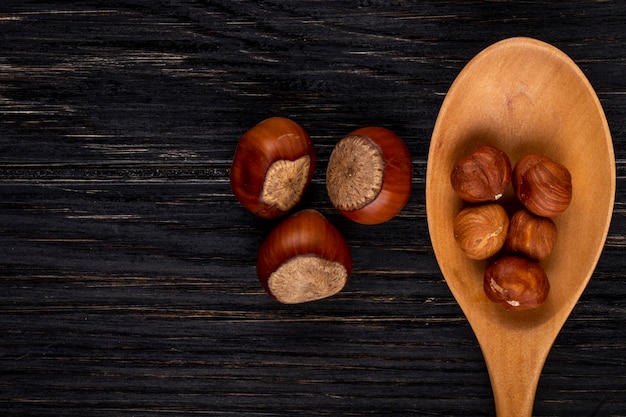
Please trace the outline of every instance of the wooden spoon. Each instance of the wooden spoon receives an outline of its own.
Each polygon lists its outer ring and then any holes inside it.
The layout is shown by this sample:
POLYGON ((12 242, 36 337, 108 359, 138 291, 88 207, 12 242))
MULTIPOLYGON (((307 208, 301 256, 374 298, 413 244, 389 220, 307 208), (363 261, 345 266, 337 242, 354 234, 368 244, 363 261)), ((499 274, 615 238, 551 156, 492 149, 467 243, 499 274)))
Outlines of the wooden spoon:
MULTIPOLYGON (((539 377, 552 344, 590 279, 602 251, 612 215, 615 191, 615 161, 610 131, 600 103, 591 85, 576 64, 561 51, 545 43, 530 38, 510 38, 491 45, 471 60, 454 81, 441 107, 431 140, 426 178, 426 204, 430 237, 440 268, 452 293, 466 316, 478 340, 488 368, 498 417, 531 416, 539 377), (573 197, 568 210, 554 219, 558 232, 557 244, 552 254, 542 263, 550 280, 551 288, 547 301, 537 309, 511 312, 488 300, 483 289, 483 275, 487 261, 472 261, 458 248, 453 235, 453 220, 464 204, 451 188, 450 173, 456 161, 483 144, 496 146, 508 154, 513 164, 528 153, 543 153, 567 167, 572 175, 573 197)), ((511 189, 503 197, 503 205, 515 198, 511 189)))

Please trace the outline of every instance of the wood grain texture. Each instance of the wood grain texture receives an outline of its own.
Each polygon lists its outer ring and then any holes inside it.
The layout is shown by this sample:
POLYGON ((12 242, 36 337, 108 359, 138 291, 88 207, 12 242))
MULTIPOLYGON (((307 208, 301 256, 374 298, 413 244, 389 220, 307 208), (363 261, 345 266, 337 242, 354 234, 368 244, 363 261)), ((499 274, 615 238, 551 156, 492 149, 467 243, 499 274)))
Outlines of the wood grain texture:
POLYGON ((489 44, 509 36, 533 36, 561 48, 581 67, 598 93, 611 127, 617 162, 617 195, 609 237, 594 276, 554 346, 540 379, 535 408, 535 416, 626 416, 626 279, 626 106, 625 5, 619 1, 554 3, 526 2, 383 1, 150 1, 70 2, 4 0, 0 6, 0 382, 0 409, 2 416, 307 415, 400 415, 491 416, 494 409, 487 373, 477 342, 442 278, 428 239, 424 195, 427 150, 436 116, 450 84, 468 60, 489 44), (276 222, 257 220, 236 203, 228 183, 228 168, 238 139, 247 129, 268 116, 289 116, 304 126, 315 141, 319 162, 316 177, 302 205, 320 210, 343 232, 353 251, 354 273, 346 289, 334 298, 298 306, 281 306, 264 295, 255 277, 255 250, 276 222), (331 208, 324 186, 325 165, 336 141, 348 132, 365 125, 382 125, 404 138, 414 159, 414 190, 406 208, 388 224, 368 228, 348 222, 331 208))

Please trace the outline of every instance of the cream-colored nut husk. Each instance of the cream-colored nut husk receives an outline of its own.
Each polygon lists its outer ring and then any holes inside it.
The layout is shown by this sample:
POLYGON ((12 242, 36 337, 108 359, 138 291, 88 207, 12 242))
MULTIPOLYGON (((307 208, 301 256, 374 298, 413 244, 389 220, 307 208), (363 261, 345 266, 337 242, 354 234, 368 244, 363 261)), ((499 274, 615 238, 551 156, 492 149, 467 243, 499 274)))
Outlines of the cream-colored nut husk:
POLYGON ((262 194, 261 198, 265 203, 276 206, 283 211, 287 211, 294 207, 300 199, 307 184, 307 180, 310 167, 310 159, 309 155, 305 155, 293 161, 287 160, 279 160, 275 162, 268 168, 263 186, 262 194))
POLYGON ((379 148, 366 137, 355 135, 344 137, 336 146, 329 159, 326 178, 328 195, 334 207, 340 210, 352 211, 360 209, 374 200, 378 195, 382 187, 385 164, 379 148))
POLYGON ((271 293, 278 301, 287 304, 294 304, 322 299, 338 293, 346 284, 348 277, 345 267, 340 263, 327 260, 317 256, 299 256, 292 258, 281 265, 268 279, 268 286, 271 293))

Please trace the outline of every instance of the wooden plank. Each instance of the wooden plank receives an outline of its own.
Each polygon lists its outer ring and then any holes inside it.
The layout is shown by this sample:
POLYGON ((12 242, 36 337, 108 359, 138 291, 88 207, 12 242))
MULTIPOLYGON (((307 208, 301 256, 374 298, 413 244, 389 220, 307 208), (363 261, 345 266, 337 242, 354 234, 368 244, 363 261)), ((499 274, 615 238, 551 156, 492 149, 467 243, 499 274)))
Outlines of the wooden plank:
POLYGON ((493 401, 483 358, 470 328, 443 281, 430 246, 425 211, 424 182, 430 134, 447 89, 465 63, 486 46, 507 36, 530 35, 551 43, 568 53, 581 67, 597 91, 614 136, 618 183, 614 215, 605 250, 590 285, 556 342, 539 385, 534 414, 626 416, 625 307, 626 166, 625 5, 619 2, 542 3, 362 0, 357 2, 115 1, 104 4, 6 0, 0 7, 0 291, 0 411, 3 416, 214 415, 494 415, 493 401), (255 277, 256 248, 277 222, 255 219, 234 200, 228 182, 229 163, 240 135, 263 118, 278 115, 294 118, 312 134, 318 153, 318 172, 302 206, 319 209, 343 232, 352 247, 355 269, 347 289, 331 299, 299 306, 282 306, 264 295, 255 277), (413 195, 401 215, 387 224, 367 228, 349 222, 332 209, 325 192, 324 170, 334 143, 350 130, 367 125, 382 125, 395 131, 406 140, 415 164, 413 195))

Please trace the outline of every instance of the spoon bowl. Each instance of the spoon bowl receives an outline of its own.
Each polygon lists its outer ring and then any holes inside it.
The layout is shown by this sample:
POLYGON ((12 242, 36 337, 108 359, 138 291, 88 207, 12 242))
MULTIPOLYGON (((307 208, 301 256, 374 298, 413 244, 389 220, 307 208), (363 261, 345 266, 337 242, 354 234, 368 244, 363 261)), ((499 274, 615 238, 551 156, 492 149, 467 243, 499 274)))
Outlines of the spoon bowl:
MULTIPOLYGON (((538 381, 546 359, 555 339, 590 280, 604 246, 613 210, 615 190, 615 161, 610 131, 600 103, 590 83, 574 62, 557 48, 535 39, 519 37, 500 41, 483 50, 468 63, 450 87, 437 118, 430 145, 426 178, 426 205, 429 231, 434 252, 445 280, 476 335, 488 368, 498 416, 531 416, 538 381), (551 288, 546 302, 539 308, 523 311, 509 311, 490 301, 483 291, 483 276, 487 262, 468 259, 455 242, 452 221, 465 204, 454 192, 450 183, 450 174, 456 161, 481 145, 492 145, 506 152, 513 164, 527 154, 542 153, 567 167, 572 175, 573 196, 568 210, 553 219, 558 229, 557 243, 551 255, 541 263, 548 276, 551 288)), ((511 185, 500 202, 507 208, 516 204, 511 185)))

